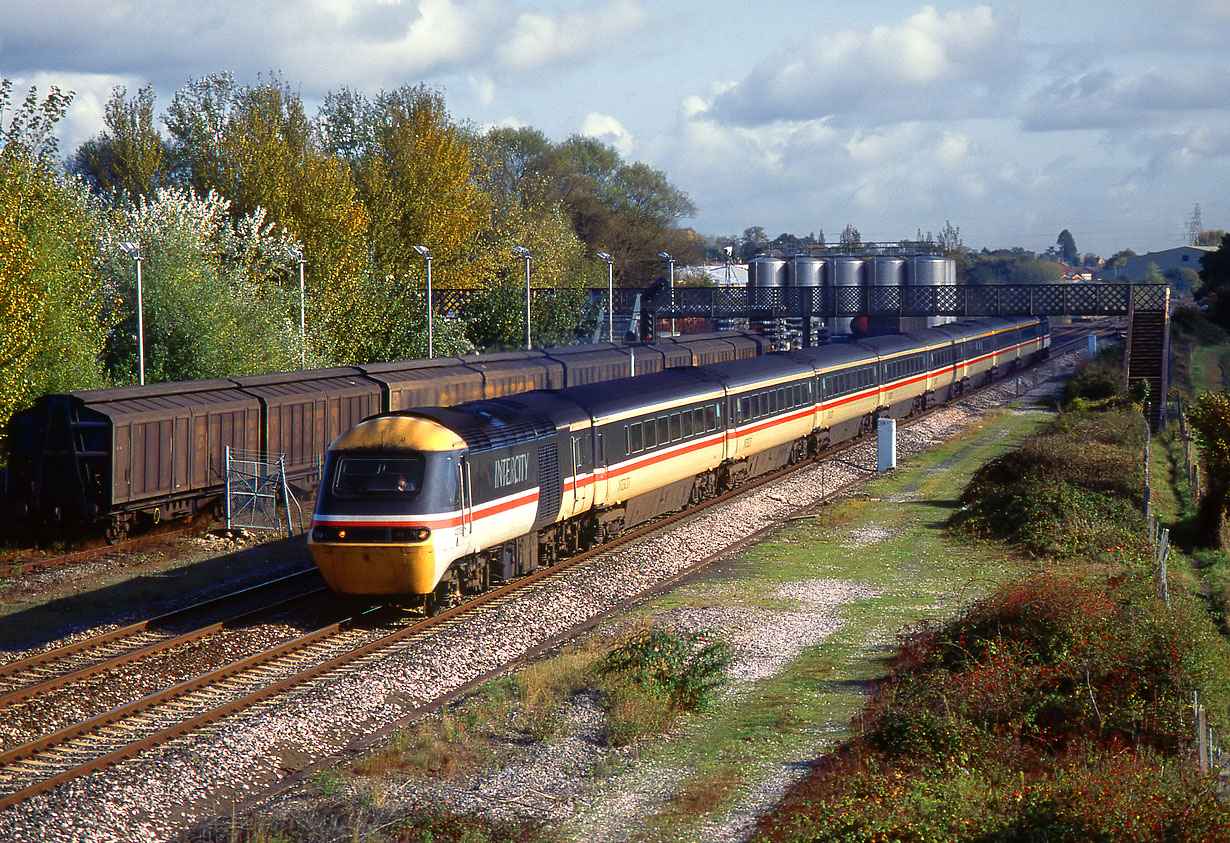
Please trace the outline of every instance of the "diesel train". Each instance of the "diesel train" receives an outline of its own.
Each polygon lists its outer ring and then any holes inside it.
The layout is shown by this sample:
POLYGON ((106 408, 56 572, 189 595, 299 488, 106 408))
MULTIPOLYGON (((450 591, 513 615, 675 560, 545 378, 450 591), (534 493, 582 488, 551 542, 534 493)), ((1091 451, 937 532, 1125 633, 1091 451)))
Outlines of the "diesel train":
POLYGON ((601 542, 630 526, 714 496, 748 479, 870 430, 877 417, 903 418, 1049 353, 1050 331, 1045 317, 990 318, 941 326, 911 334, 880 337, 556 390, 536 390, 502 398, 380 414, 362 422, 333 441, 326 458, 308 544, 313 560, 334 592, 355 595, 417 595, 433 608, 601 542))
POLYGON ((328 444, 363 418, 383 412, 496 398, 534 389, 569 387, 683 366, 694 366, 759 356, 767 349, 767 340, 750 333, 736 331, 665 338, 656 343, 627 345, 596 344, 527 351, 418 360, 45 395, 12 417, 5 430, 6 482, 0 490, 0 527, 64 530, 66 526, 101 527, 112 541, 122 538, 133 525, 184 516, 218 506, 226 489, 226 449, 269 461, 282 459, 288 482, 298 495, 313 495, 328 444))

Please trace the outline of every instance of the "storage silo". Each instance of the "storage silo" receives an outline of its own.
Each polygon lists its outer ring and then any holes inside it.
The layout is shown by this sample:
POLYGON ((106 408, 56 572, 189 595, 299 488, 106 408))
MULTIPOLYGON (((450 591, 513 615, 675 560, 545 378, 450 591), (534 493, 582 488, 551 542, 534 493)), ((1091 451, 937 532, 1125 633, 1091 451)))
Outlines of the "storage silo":
POLYGON ((788 264, 785 259, 775 256, 757 256, 748 262, 748 298, 750 306, 754 308, 770 307, 781 301, 780 294, 774 295, 771 291, 786 288, 788 279, 788 264))
POLYGON ((903 291, 907 275, 907 264, 905 258, 888 255, 880 255, 869 259, 866 268, 868 291, 868 319, 867 332, 872 335, 896 334, 903 330, 900 315, 903 291))
POLYGON ((937 293, 933 288, 945 286, 953 286, 956 282, 956 264, 952 259, 936 255, 917 255, 909 260, 909 270, 907 274, 907 296, 906 303, 910 312, 922 314, 922 322, 927 328, 955 321, 955 316, 941 316, 936 314, 937 293))
POLYGON ((829 326, 834 335, 851 334, 855 317, 849 314, 865 314, 865 280, 864 271, 866 260, 861 257, 845 255, 831 257, 828 263, 829 277, 834 288, 836 317, 829 326))
POLYGON ((791 335, 792 345, 816 345, 821 336, 827 336, 827 332, 823 330, 823 299, 816 291, 825 286, 827 280, 827 262, 825 258, 813 255, 798 255, 791 258, 789 263, 787 304, 789 315, 787 321, 788 331, 791 335), (802 315, 805 311, 812 314, 808 330, 804 330, 802 315))

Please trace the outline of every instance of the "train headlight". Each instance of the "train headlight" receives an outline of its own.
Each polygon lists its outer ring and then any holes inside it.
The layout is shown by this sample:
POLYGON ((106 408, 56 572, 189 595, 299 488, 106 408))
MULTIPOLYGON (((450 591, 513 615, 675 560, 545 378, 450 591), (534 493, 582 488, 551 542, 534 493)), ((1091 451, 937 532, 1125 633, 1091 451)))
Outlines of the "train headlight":
POLYGON ((318 542, 322 542, 326 540, 326 531, 322 528, 315 528, 312 533, 312 540, 318 542))
POLYGON ((410 541, 421 542, 425 541, 430 537, 431 533, 430 529, 422 526, 417 527, 403 528, 395 528, 392 532, 392 539, 395 541, 410 541))

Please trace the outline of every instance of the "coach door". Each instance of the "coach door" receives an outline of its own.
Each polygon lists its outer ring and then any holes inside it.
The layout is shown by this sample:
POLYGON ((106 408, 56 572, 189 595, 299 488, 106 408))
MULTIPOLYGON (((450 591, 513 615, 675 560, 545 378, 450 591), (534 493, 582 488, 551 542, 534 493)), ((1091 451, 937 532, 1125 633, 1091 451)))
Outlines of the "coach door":
POLYGON ((470 459, 465 456, 461 456, 458 466, 458 496, 460 507, 460 523, 458 527, 458 544, 468 551, 471 537, 473 532, 473 503, 470 459))
POLYGON ((573 513, 587 510, 592 504, 594 489, 592 432, 587 430, 579 435, 573 435, 569 437, 571 444, 571 474, 573 481, 570 506, 573 513))

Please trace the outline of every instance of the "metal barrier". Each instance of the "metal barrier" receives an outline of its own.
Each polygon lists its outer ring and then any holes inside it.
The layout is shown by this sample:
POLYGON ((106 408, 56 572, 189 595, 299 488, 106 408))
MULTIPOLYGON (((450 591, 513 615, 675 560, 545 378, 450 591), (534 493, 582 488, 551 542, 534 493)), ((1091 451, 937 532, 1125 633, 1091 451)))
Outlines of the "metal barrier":
POLYGON ((259 453, 242 451, 227 446, 225 450, 226 468, 226 529, 243 529, 281 533, 284 526, 288 538, 295 533, 291 515, 292 505, 297 513, 300 531, 302 531, 302 511, 286 480, 284 455, 279 454, 275 461, 262 460, 259 453), (279 517, 279 502, 284 512, 284 518, 279 517))

